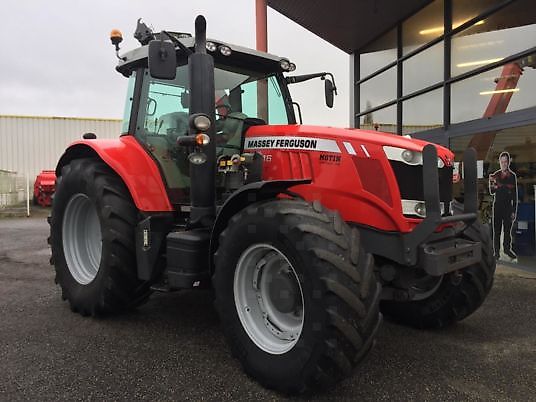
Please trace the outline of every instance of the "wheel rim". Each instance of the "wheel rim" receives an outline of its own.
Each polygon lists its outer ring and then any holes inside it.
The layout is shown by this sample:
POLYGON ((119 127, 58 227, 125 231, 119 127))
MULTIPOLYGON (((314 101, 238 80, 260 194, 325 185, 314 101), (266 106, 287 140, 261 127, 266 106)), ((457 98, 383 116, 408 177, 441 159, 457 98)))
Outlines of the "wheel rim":
POLYGON ((82 285, 86 285, 93 281, 97 275, 100 263, 102 250, 102 238, 100 222, 95 207, 88 197, 84 194, 75 194, 69 201, 65 210, 62 227, 63 249, 68 268, 73 278, 82 285))
POLYGON ((238 315, 242 325, 251 340, 262 350, 271 354, 283 354, 292 349, 300 337, 304 320, 303 294, 297 274, 292 265, 283 253, 274 246, 266 244, 256 244, 246 249, 239 258, 234 277, 234 299, 238 315))

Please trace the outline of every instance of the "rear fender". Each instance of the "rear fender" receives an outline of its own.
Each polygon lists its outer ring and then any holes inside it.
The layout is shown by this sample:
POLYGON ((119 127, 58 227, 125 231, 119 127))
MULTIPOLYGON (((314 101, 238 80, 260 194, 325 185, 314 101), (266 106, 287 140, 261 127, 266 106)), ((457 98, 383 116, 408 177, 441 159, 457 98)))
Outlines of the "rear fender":
POLYGON ((61 157, 56 168, 56 175, 59 177, 64 166, 74 159, 90 157, 98 157, 120 176, 127 187, 137 208, 144 212, 169 212, 174 210, 169 200, 161 174, 156 163, 136 140, 131 136, 123 136, 118 139, 88 140, 77 141, 69 146, 61 157))

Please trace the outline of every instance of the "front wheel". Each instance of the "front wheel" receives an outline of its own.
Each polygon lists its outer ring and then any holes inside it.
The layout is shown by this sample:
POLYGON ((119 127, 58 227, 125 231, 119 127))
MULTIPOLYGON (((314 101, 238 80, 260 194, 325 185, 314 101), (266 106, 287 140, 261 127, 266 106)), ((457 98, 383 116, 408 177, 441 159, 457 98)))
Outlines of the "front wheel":
POLYGON ((265 386, 281 391, 294 393, 316 388, 327 388, 351 373, 353 368, 370 350, 381 320, 378 306, 380 287, 373 275, 373 257, 361 248, 358 231, 347 226, 336 213, 323 209, 319 203, 311 204, 296 200, 274 200, 252 205, 233 217, 220 237, 218 250, 215 256, 216 267, 213 282, 216 295, 216 306, 228 341, 235 356, 239 358, 246 372, 265 386))
POLYGON ((482 304, 488 295, 492 287, 496 265, 489 228, 479 222, 475 222, 460 235, 467 240, 482 242, 482 257, 480 262, 458 271, 452 272, 439 277, 424 276, 412 284, 412 290, 415 297, 410 301, 385 300, 381 302, 381 311, 387 316, 401 323, 419 328, 443 328, 465 318, 477 310, 482 304))

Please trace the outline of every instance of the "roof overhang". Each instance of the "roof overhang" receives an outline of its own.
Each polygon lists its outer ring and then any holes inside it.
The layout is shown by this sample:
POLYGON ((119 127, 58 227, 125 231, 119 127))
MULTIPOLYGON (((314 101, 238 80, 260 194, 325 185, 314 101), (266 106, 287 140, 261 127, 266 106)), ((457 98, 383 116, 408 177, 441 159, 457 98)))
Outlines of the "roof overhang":
POLYGON ((374 39, 393 28, 399 22, 410 16, 433 1, 431 0, 340 0, 335 2, 326 0, 267 0, 267 4, 272 8, 335 46, 348 53, 352 53, 366 45, 374 39))

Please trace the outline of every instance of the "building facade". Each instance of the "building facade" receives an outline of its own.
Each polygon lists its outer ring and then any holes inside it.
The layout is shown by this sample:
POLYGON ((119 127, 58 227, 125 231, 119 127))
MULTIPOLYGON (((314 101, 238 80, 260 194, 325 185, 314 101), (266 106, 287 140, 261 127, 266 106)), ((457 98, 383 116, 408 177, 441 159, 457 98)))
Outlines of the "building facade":
POLYGON ((117 138, 121 132, 121 120, 115 119, 109 119, 31 116, 12 116, 0 115, 0 170, 11 172, 24 177, 28 175, 33 178, 42 170, 53 170, 65 149, 71 142, 81 139, 83 134, 90 132, 95 133, 98 138, 117 138))
MULTIPOLYGON (((501 169, 500 155, 508 164, 501 175, 515 177, 515 197, 510 197, 513 210, 509 212, 511 222, 504 221, 499 236, 501 260, 536 266, 535 211, 536 207, 536 3, 532 0, 426 0, 340 1, 335 10, 328 1, 301 1, 269 0, 267 4, 349 54, 351 62, 351 124, 357 128, 377 127, 381 131, 412 135, 450 147, 456 154, 457 168, 466 147, 475 147, 478 155, 478 182, 481 219, 493 226, 498 226, 501 194, 501 180, 497 183, 495 178, 501 169), (504 252, 509 240, 505 236, 512 238, 512 252, 518 256, 514 261, 504 252)), ((463 188, 456 182, 454 196, 463 201, 463 188)), ((455 168, 455 182, 459 179, 455 168)))
POLYGON ((33 185, 37 175, 43 170, 54 170, 59 159, 67 146, 72 142, 81 138, 84 133, 92 132, 96 134, 98 138, 117 138, 121 132, 121 120, 61 117, 25 116, 14 116, 0 115, 0 208, 23 202, 33 190, 33 185))

